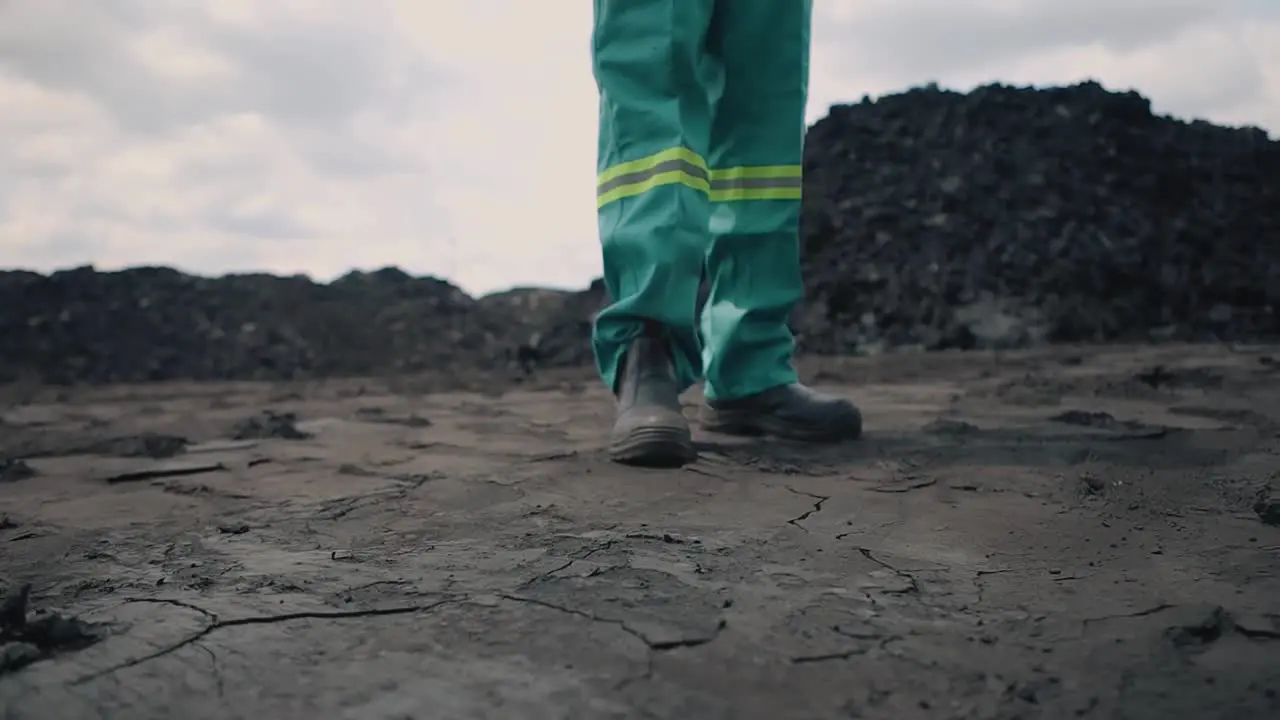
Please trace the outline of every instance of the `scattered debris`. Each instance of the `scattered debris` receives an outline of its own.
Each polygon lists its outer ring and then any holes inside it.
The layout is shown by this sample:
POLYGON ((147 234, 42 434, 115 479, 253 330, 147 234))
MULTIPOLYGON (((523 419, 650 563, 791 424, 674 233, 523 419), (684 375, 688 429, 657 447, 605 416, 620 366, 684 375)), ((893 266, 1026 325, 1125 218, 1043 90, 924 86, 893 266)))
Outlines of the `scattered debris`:
POLYGON ((915 490, 927 488, 937 484, 937 478, 913 475, 903 475, 893 479, 883 482, 869 488, 871 492, 888 493, 906 493, 915 490))
POLYGON ((25 462, 19 459, 0 456, 0 483, 15 482, 31 478, 38 475, 37 471, 25 462))
POLYGON ((922 427, 922 432, 933 435, 948 436, 964 436, 971 435, 981 432, 979 428, 971 423, 949 419, 938 419, 922 427))
POLYGON ((1157 365, 1144 371, 1137 373, 1134 378, 1153 389, 1159 389, 1170 384, 1173 380, 1175 376, 1168 369, 1161 365, 1157 365))
POLYGON ((231 499, 251 499, 253 495, 220 487, 214 487, 206 484, 196 483, 186 483, 170 478, 160 485, 161 491, 169 494, 188 496, 213 496, 231 499))
POLYGON ((234 425, 231 432, 232 440, 256 440, 267 439, 304 440, 312 438, 312 434, 300 430, 297 426, 297 417, 295 413, 279 413, 268 410, 258 415, 243 419, 234 425))
POLYGON ((1252 640, 1265 641, 1280 640, 1280 627, 1275 617, 1242 615, 1220 606, 1193 606, 1169 607, 1176 620, 1165 629, 1165 635, 1175 647, 1187 652, 1198 652, 1231 635, 1242 635, 1252 640))
POLYGON ((237 451, 256 448, 259 444, 257 440, 224 440, 222 441, 214 441, 188 446, 186 450, 187 455, 237 451))
POLYGON ((10 595, 0 606, 0 675, 4 675, 61 652, 72 651, 88 647, 102 638, 89 624, 74 618, 65 617, 56 613, 42 613, 31 617, 29 606, 31 586, 27 583, 10 595))
POLYGON ((1280 495, 1278 495, 1269 488, 1260 489, 1252 508, 1263 523, 1273 526, 1280 526, 1280 495))
POLYGON ((138 435, 108 439, 94 444, 83 450, 89 454, 97 454, 131 458, 169 459, 185 452, 190 442, 185 438, 176 436, 152 433, 144 433, 138 435))
POLYGON ((351 463, 343 463, 338 468, 337 472, 342 475, 357 477, 376 477, 377 473, 355 464, 351 463))
POLYGON ((1121 425, 1110 413, 1102 412, 1093 412, 1077 410, 1069 410, 1050 418, 1051 421, 1072 425, 1087 427, 1108 428, 1113 428, 1121 425))
POLYGON ((105 481, 110 484, 118 484, 166 478, 182 477, 223 471, 227 469, 222 463, 212 462, 183 462, 169 461, 113 472, 105 476, 105 481))
POLYGON ((1069 410, 1049 418, 1051 421, 1076 426, 1121 432, 1117 439, 1157 439, 1167 435, 1173 430, 1167 427, 1153 425, 1131 420, 1118 420, 1109 413, 1077 410, 1069 410))
POLYGON ((380 408, 364 408, 356 412, 360 419, 366 422, 396 425, 400 425, 411 428, 425 428, 433 425, 432 421, 415 413, 402 416, 388 415, 380 408))
POLYGON ((1103 493, 1106 488, 1106 481, 1091 473, 1087 472, 1080 475, 1080 480, 1084 487, 1087 494, 1092 495, 1098 495, 1103 493))

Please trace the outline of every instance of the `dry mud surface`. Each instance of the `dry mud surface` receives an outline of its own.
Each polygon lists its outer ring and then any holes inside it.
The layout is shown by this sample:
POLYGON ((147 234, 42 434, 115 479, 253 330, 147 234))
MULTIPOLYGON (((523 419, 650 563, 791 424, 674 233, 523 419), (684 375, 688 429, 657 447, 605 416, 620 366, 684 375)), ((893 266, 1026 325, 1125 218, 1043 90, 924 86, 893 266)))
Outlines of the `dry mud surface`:
POLYGON ((1280 531, 1267 488, 1280 471, 1280 363, 1265 348, 1086 349, 805 362, 808 380, 859 398, 870 430, 861 443, 829 449, 702 436, 702 460, 684 471, 650 471, 612 467, 600 453, 612 411, 607 397, 583 374, 541 377, 501 393, 446 391, 429 377, 300 384, 177 384, 70 391, 11 387, 0 431, 0 455, 17 458, 0 490, 0 574, 11 597, 31 583, 29 618, 7 603, 0 718, 200 719, 741 718, 1064 718, 1242 720, 1280 717, 1280 531))

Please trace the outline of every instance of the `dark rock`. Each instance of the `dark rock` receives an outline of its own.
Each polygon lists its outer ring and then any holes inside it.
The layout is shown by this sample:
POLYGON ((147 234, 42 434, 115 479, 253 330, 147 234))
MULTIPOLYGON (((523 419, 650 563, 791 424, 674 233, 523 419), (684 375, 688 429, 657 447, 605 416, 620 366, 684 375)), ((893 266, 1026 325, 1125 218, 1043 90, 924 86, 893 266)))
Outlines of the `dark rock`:
POLYGON ((1280 495, 1273 492, 1269 489, 1264 489, 1259 491, 1253 505, 1253 509, 1263 523, 1273 526, 1280 526, 1280 495))
POLYGON ((259 274, 204 278, 154 266, 107 273, 86 267, 45 275, 27 272, 0 272, 0 337, 6 338, 0 356, 0 379, 34 378, 56 384, 154 381, 172 379, 283 379, 436 369, 456 364, 483 369, 497 367, 513 321, 485 308, 454 286, 435 278, 415 278, 395 269, 351 273, 327 285, 302 277, 277 277, 259 274))
POLYGON ((976 434, 981 432, 980 428, 970 423, 951 419, 940 418, 924 426, 921 430, 926 434, 946 436, 963 436, 976 434))
POLYGON ((111 455, 119 457, 138 458, 165 459, 174 457, 185 452, 190 441, 181 437, 152 433, 145 433, 139 435, 108 439, 95 443, 83 450, 93 454, 111 455))
POLYGON ((0 456, 0 483, 13 482, 28 479, 37 475, 37 471, 25 462, 19 459, 0 456))
POLYGON ((1097 495, 1103 493, 1106 489, 1106 481, 1098 476, 1087 473, 1080 478, 1085 488, 1087 494, 1092 495, 1097 495))
POLYGON ((236 440, 276 439, 295 440, 303 440, 310 439, 313 435, 299 429, 296 424, 298 420, 295 413, 278 413, 268 410, 259 415, 249 417, 237 422, 231 430, 231 439, 236 440))
POLYGON ((29 643, 17 642, 13 642, 0 645, 0 675, 20 669, 41 659, 44 655, 38 647, 29 643))
POLYGON ((1043 341, 1074 342, 1148 339, 1156 329, 1173 340, 1239 339, 1277 336, 1280 326, 1275 309, 1280 300, 1280 147, 1258 128, 1227 129, 1200 122, 1186 123, 1152 114, 1148 100, 1135 93, 1111 93, 1095 83, 1041 90, 992 85, 963 94, 928 87, 834 109, 808 133, 804 247, 809 303, 821 308, 800 330, 805 350, 849 353, 877 343, 944 348, 1023 346, 1043 341))
POLYGON ((78 619, 50 612, 32 615, 29 608, 31 585, 23 585, 9 595, 0 606, 0 676, 59 653, 82 649, 98 642, 102 638, 95 627, 78 619))
POLYGON ((1077 410, 1069 410, 1049 418, 1053 421, 1076 426, 1110 428, 1118 425, 1117 421, 1111 414, 1104 412, 1093 412, 1077 410))
POLYGON ((28 610, 32 588, 31 584, 25 584, 7 596, 0 606, 0 628, 11 629, 20 629, 26 625, 28 610))

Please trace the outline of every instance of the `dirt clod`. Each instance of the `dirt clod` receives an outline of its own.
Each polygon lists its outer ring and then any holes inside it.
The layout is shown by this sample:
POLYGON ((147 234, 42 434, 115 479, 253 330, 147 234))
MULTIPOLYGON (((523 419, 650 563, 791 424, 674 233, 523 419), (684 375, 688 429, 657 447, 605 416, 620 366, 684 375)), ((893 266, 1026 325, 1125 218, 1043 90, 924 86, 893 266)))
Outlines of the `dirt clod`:
POLYGON ((123 457, 162 459, 172 458, 183 453, 189 444, 187 439, 175 436, 153 433, 143 433, 136 435, 118 438, 110 438, 83 448, 82 452, 123 457))
POLYGON ((298 419, 296 413, 280 413, 268 410, 257 415, 246 418, 235 423, 231 431, 231 439, 236 440, 249 440, 274 438, 289 440, 304 440, 312 438, 312 434, 300 430, 297 426, 298 419))
POLYGON ((37 471, 24 461, 16 458, 0 456, 0 483, 16 482, 34 477, 38 474, 37 471))
POLYGON ((1259 491, 1253 507, 1255 512, 1263 523, 1273 526, 1280 526, 1280 495, 1269 489, 1264 489, 1259 491))
POLYGON ((31 586, 27 583, 8 596, 0 608, 0 676, 16 671, 40 660, 51 657, 58 653, 83 649, 101 640, 98 633, 86 623, 51 612, 41 613, 31 617, 29 606, 31 586))

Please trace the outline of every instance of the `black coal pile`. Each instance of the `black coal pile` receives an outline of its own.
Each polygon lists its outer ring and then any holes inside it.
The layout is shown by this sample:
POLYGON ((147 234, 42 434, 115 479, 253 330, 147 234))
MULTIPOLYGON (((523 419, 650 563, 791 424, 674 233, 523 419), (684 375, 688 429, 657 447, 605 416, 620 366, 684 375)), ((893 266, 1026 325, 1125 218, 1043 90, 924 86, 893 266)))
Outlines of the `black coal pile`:
POLYGON ((1252 340, 1280 335, 1280 145, 1260 130, 1226 128, 1154 115, 1147 99, 1135 93, 1112 93, 1093 82, 1041 90, 992 85, 965 94, 928 87, 835 108, 808 132, 803 247, 809 298, 796 323, 805 349, 828 354, 900 346, 941 349, 1120 340, 1252 340))
MULTIPOLYGON (((1280 337, 1280 144, 1256 128, 1228 128, 1154 115, 1147 99, 1135 93, 1114 93, 1095 83, 1039 90, 991 84, 963 94, 927 87, 836 108, 809 130, 805 154, 806 186, 802 235, 807 298, 792 320, 802 351, 826 354, 865 353, 897 348, 927 349, 1020 347, 1052 342, 1264 340, 1280 337)), ((564 314, 541 335, 550 362, 589 362, 585 316, 605 300, 603 288, 595 286, 564 305, 564 314)))
MULTIPOLYGON (((792 319, 803 352, 845 354, 904 348, 936 349, 1028 346, 1041 343, 1165 340, 1259 341, 1280 338, 1280 144, 1257 128, 1226 128, 1154 115, 1146 98, 1088 83, 1041 90, 990 85, 965 94, 926 87, 833 109, 808 132, 802 239, 808 299, 792 319)), ((304 278, 257 275, 201 278, 158 267, 103 274, 84 267, 47 276, 20 272, 0 273, 0 381, 26 378, 56 383, 202 379, 275 379, 425 370, 483 370, 588 364, 590 320, 606 299, 600 280, 581 293, 526 288, 475 299, 439 279, 411 277, 395 269, 350 274, 328 285, 304 278)))
POLYGON ((166 268, 141 268, 109 273, 82 268, 45 276, 26 272, 0 272, 0 380, 37 380, 53 383, 131 382, 176 379, 282 379, 462 367, 483 369, 504 364, 503 351, 510 345, 511 321, 489 312, 456 287, 435 278, 416 278, 394 269, 349 274, 327 285, 306 278, 247 275, 212 278, 196 277, 166 268))
POLYGON ((527 331, 519 340, 516 351, 519 364, 528 370, 538 367, 568 367, 592 364, 593 360, 590 338, 594 316, 609 301, 603 279, 596 279, 586 290, 578 292, 548 294, 544 292, 533 294, 528 291, 519 291, 513 296, 505 293, 485 298, 482 302, 489 303, 497 301, 508 307, 515 317, 526 318, 527 331))
MULTIPOLYGON (((554 305, 544 300, 547 307, 540 316, 534 318, 534 330, 520 349, 530 361, 527 365, 560 367, 592 364, 594 360, 590 340, 594 316, 610 300, 603 279, 597 279, 584 291, 562 295, 554 305)), ((700 312, 707 299, 709 287, 704 278, 699 291, 697 311, 700 312)))

